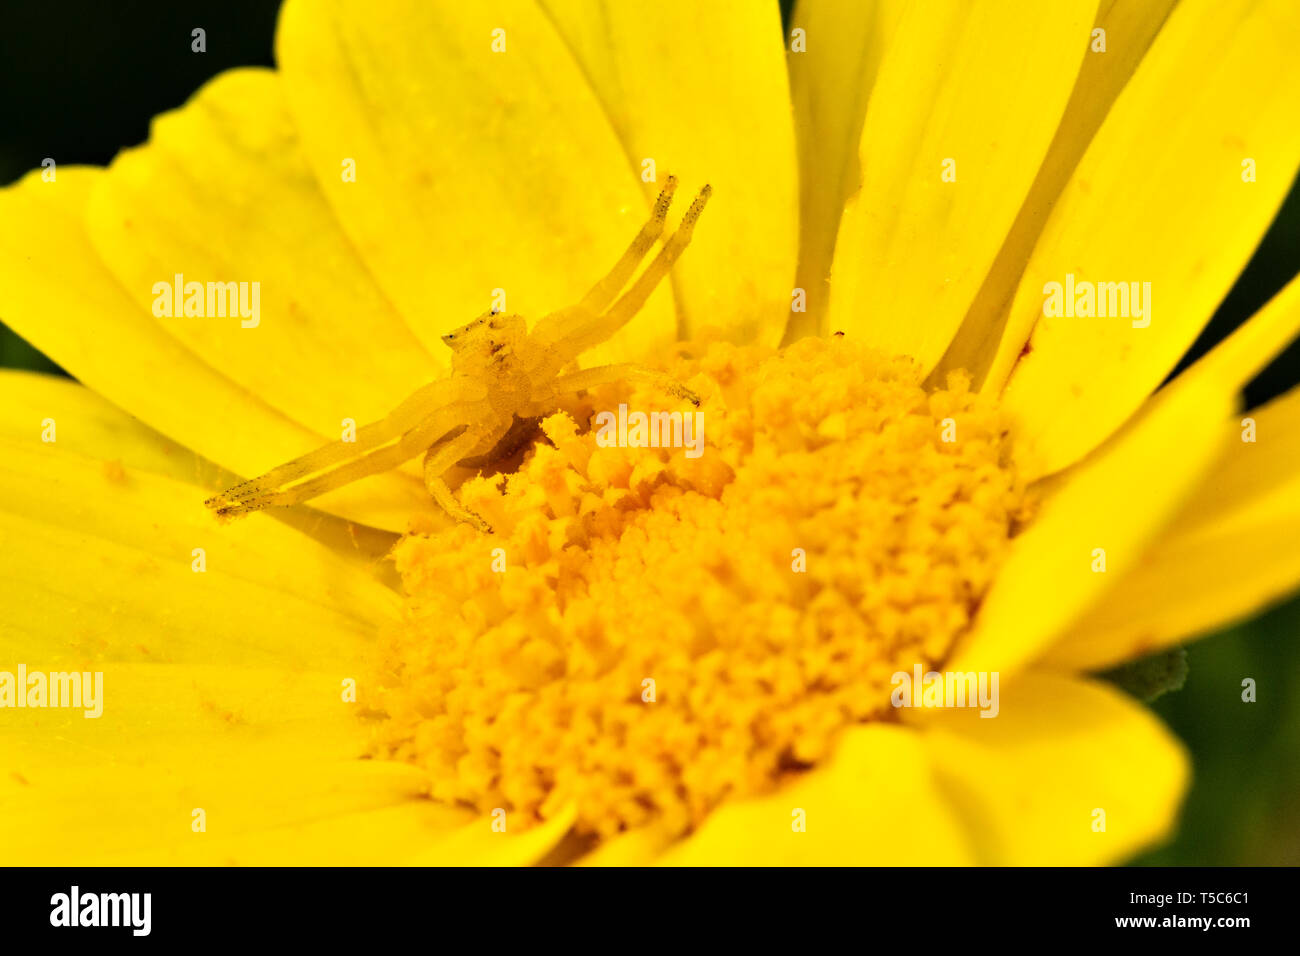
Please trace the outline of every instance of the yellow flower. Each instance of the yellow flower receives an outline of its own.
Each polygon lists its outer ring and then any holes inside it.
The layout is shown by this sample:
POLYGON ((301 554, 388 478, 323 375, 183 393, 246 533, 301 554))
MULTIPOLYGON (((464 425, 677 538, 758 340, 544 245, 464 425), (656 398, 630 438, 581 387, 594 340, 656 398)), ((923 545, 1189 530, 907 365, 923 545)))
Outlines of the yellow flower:
POLYGON ((1296 280, 1207 357, 1161 388, 1263 235, 1300 165, 1297 9, 1291 3, 802 4, 785 38, 775 3, 320 3, 289 0, 280 18, 277 69, 222 74, 106 170, 65 167, 0 191, 0 316, 82 383, 3 373, 3 672, 103 672, 102 717, 62 707, 5 708, 0 717, 0 858, 6 863, 620 862, 1089 863, 1118 861, 1168 833, 1189 774, 1183 749, 1142 706, 1084 675, 1250 615, 1300 582, 1294 473, 1300 390, 1240 418, 1238 390, 1300 327, 1296 280), (201 505, 206 494, 382 415, 447 365, 438 336, 506 296, 509 310, 534 318, 575 300, 616 258, 655 195, 650 173, 715 188, 689 252, 636 320, 587 360, 650 359, 704 394, 705 455, 599 447, 583 416, 654 391, 607 387, 554 417, 515 475, 469 480, 461 491, 500 533, 441 523, 411 468, 360 482, 283 516, 218 526, 201 505), (915 666, 1000 675, 998 710, 891 707, 895 674, 915 666), (156 317, 154 285, 175 278, 260 283, 260 319, 156 317), (1044 314, 1045 287, 1073 281, 1151 283, 1150 309, 1132 320, 1044 314))

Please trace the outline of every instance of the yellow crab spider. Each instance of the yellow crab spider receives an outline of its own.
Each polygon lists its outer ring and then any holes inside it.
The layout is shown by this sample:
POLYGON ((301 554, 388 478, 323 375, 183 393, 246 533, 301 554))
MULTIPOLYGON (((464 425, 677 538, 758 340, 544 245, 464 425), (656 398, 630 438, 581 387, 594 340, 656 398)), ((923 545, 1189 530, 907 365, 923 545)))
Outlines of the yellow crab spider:
POLYGON ((657 198, 652 214, 616 265, 577 304, 544 316, 529 333, 521 316, 487 312, 441 338, 453 350, 451 377, 424 385, 383 419, 356 430, 355 442, 333 442, 212 497, 204 503, 222 518, 233 518, 269 507, 294 505, 373 474, 390 470, 425 451, 423 477, 431 496, 447 513, 484 531, 492 530, 480 516, 460 506, 442 476, 455 464, 479 465, 509 451, 535 420, 555 410, 561 396, 617 380, 636 379, 657 383, 670 393, 699 406, 699 397, 663 373, 631 364, 608 365, 565 374, 563 370, 583 352, 609 338, 634 317, 686 247, 712 189, 706 184, 656 257, 621 297, 616 298, 662 233, 677 181, 671 175, 657 198))

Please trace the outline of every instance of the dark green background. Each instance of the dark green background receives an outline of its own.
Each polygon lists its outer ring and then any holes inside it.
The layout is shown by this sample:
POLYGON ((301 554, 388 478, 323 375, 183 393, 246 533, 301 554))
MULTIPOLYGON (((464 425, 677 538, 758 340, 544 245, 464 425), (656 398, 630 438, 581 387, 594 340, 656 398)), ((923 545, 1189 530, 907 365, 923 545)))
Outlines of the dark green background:
MULTIPOLYGON (((234 0, 177 3, 85 0, 8 5, 0 25, 0 185, 14 180, 49 156, 59 163, 106 164, 122 148, 144 141, 151 116, 182 104, 209 76, 236 65, 273 65, 272 42, 278 1, 234 0), (190 32, 196 26, 207 30, 207 53, 192 54, 190 32)), ((1194 754, 1195 778, 1176 840, 1137 861, 1155 864, 1295 864, 1300 862, 1300 729, 1300 600, 1292 600, 1255 620, 1196 643, 1188 650, 1189 675, 1183 689, 1166 694, 1152 704, 1194 754), (1258 681, 1258 703, 1246 704, 1239 700, 1244 676, 1258 681)), ((1242 322, 1300 269, 1300 191, 1295 188, 1248 268, 1188 356, 1195 357, 1242 322)), ((1294 345, 1247 389, 1252 406, 1300 382, 1300 347, 1294 345)), ((0 324, 0 366, 59 371, 51 362, 0 324)))

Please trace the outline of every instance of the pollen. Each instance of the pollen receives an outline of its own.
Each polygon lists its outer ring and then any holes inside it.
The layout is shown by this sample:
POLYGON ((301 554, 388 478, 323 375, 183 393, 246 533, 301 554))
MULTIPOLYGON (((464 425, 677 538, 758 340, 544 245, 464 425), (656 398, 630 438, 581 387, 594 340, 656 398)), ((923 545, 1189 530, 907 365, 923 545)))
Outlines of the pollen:
POLYGON ((1030 504, 1010 461, 1010 438, 997 406, 973 393, 965 373, 950 373, 945 388, 927 392, 914 361, 886 356, 839 337, 802 340, 780 351, 753 346, 683 344, 665 370, 701 396, 702 448, 646 447, 598 440, 595 417, 618 408, 670 412, 683 403, 650 384, 604 385, 541 424, 544 434, 513 473, 471 479, 460 490, 462 504, 485 517, 495 532, 487 536, 465 525, 402 538, 393 554, 408 596, 404 622, 382 638, 378 659, 384 713, 375 752, 424 768, 433 798, 532 823, 574 808, 580 834, 603 839, 631 828, 654 827, 668 837, 686 834, 722 803, 769 792, 827 758, 843 730, 854 723, 897 719, 890 703, 893 674, 938 667, 967 628, 1030 504))

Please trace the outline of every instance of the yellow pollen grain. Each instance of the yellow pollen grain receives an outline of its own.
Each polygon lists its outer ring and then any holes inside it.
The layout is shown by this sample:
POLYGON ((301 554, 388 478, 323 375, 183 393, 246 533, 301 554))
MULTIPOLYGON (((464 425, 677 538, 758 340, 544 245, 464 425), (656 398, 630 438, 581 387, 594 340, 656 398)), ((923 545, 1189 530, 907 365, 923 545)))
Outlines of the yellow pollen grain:
POLYGON ((385 720, 376 750, 426 769, 432 797, 531 823, 575 806, 579 832, 604 838, 643 825, 673 837, 689 831, 723 801, 764 793, 827 757, 839 733, 851 723, 892 718, 891 679, 895 672, 939 665, 970 621, 1026 508, 1023 487, 1009 466, 1010 450, 1002 415, 955 372, 943 390, 926 393, 911 360, 883 356, 843 339, 805 339, 783 350, 714 344, 678 358, 668 371, 701 395, 704 446, 698 458, 679 448, 600 447, 591 413, 603 410, 691 410, 650 385, 621 384, 594 390, 574 412, 548 417, 544 435, 514 475, 472 479, 460 490, 463 503, 486 518, 496 533, 483 536, 467 526, 404 538, 393 552, 408 594, 406 621, 382 645, 385 720))

